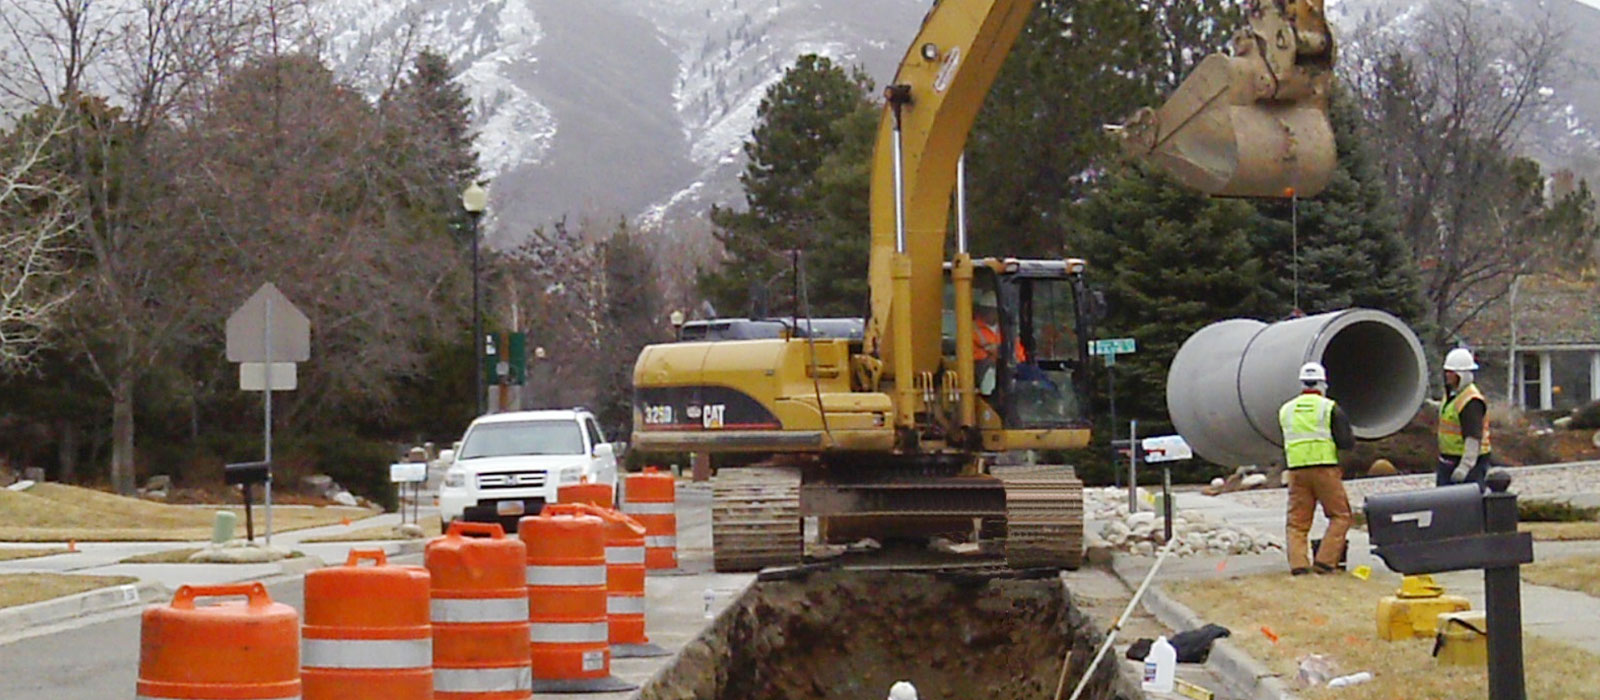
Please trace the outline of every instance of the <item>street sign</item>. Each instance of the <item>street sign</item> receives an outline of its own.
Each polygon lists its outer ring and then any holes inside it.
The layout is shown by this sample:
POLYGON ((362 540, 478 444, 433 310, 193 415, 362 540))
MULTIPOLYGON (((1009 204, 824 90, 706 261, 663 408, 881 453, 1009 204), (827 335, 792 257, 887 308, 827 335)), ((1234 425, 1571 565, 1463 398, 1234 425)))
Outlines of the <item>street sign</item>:
MULTIPOLYGON (((245 362, 239 364, 239 375, 240 389, 244 391, 264 391, 266 382, 266 364, 257 362, 245 362)), ((289 362, 272 362, 271 378, 274 391, 291 391, 297 389, 297 363, 289 362)))
POLYGON ((308 360, 310 355, 310 322, 276 286, 269 282, 264 284, 226 320, 226 356, 230 362, 300 362, 308 360), (270 336, 272 345, 269 353, 266 345, 268 316, 271 320, 270 336))
POLYGON ((1090 354, 1094 356, 1110 356, 1120 354, 1131 354, 1136 352, 1136 341, 1132 338, 1118 338, 1113 339, 1094 340, 1090 342, 1090 354))
POLYGON ((1154 463, 1192 459, 1193 453, 1186 441, 1179 435, 1146 437, 1141 441, 1144 461, 1154 463))

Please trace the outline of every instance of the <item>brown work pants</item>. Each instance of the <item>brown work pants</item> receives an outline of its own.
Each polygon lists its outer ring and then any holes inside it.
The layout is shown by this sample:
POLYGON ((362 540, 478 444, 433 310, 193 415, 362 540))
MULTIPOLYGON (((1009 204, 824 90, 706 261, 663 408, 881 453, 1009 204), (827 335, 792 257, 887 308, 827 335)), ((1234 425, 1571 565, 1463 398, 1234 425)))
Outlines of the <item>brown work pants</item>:
POLYGON ((1316 505, 1320 503, 1329 524, 1316 554, 1316 561, 1328 567, 1336 567, 1344 547, 1347 533, 1352 523, 1352 516, 1346 492, 1343 486, 1341 469, 1333 464, 1328 466, 1304 467, 1286 470, 1285 474, 1288 481, 1287 554, 1291 569, 1309 568, 1311 563, 1308 553, 1308 536, 1313 521, 1316 505))

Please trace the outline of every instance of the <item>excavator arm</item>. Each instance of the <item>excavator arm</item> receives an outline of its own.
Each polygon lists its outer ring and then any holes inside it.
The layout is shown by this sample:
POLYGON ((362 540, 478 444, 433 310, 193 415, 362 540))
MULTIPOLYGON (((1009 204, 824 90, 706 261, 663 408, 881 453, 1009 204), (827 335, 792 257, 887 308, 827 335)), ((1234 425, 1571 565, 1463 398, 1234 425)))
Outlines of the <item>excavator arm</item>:
MULTIPOLYGON (((1036 2, 1032 0, 938 0, 930 10, 885 94, 886 105, 877 136, 871 193, 871 312, 863 360, 875 380, 894 376, 895 417, 900 428, 911 429, 919 404, 911 378, 939 370, 940 314, 949 211, 959 161, 983 101, 1036 2)), ((1315 194, 1324 187, 1334 167, 1334 142, 1325 109, 1335 50, 1319 0, 1256 0, 1247 7, 1248 25, 1236 34, 1231 53, 1208 56, 1162 108, 1141 110, 1117 131, 1126 151, 1153 162, 1186 185, 1212 195, 1274 197, 1315 194)), ((970 306, 970 288, 959 280, 966 252, 959 244, 956 253, 958 309, 970 306)))

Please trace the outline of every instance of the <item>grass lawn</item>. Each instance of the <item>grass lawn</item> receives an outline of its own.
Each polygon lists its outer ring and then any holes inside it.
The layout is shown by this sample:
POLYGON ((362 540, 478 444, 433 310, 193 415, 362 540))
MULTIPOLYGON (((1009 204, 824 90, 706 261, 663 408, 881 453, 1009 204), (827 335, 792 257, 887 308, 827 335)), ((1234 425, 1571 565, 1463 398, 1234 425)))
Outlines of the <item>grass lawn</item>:
MULTIPOLYGON (((211 508, 169 505, 56 483, 42 483, 20 493, 0 489, 0 541, 28 542, 59 541, 74 539, 81 541, 175 541, 208 540, 211 534, 211 524, 216 510, 231 510, 239 514, 236 536, 243 536, 245 529, 243 506, 222 506, 211 508)), ((362 508, 332 507, 274 509, 274 531, 281 532, 338 523, 343 518, 357 519, 371 516, 375 512, 362 508)), ((257 530, 264 528, 264 512, 259 507, 255 509, 257 530)))
POLYGON ((1521 567, 1523 579, 1527 582, 1577 591, 1593 596, 1600 597, 1600 557, 1570 557, 1568 558, 1541 561, 1521 567))
MULTIPOLYGON (((1377 638, 1375 612, 1379 599, 1397 589, 1398 577, 1376 575, 1368 582, 1348 575, 1291 577, 1283 573, 1222 580, 1181 582, 1170 587, 1174 594, 1204 619, 1229 627, 1234 642, 1274 671, 1292 687, 1297 687, 1298 659, 1314 652, 1329 656, 1339 664, 1341 673, 1373 672, 1374 682, 1338 689, 1318 688, 1305 690, 1301 696, 1309 699, 1378 700, 1449 700, 1487 696, 1487 676, 1484 668, 1440 667, 1431 659, 1432 638, 1388 643, 1377 638), (1278 636, 1276 643, 1260 630, 1266 626, 1278 636)), ((1600 700, 1600 684, 1595 683, 1595 672, 1600 656, 1528 634, 1524 639, 1528 697, 1600 700)))
POLYGON ((136 583, 138 578, 122 576, 85 576, 41 573, 22 574, 0 574, 0 608, 27 604, 112 586, 136 583))
POLYGON ((1532 533, 1535 541, 1567 541, 1600 539, 1600 522, 1523 522, 1519 524, 1519 531, 1532 533))
MULTIPOLYGON (((309 543, 380 541, 388 540, 405 539, 396 535, 394 526, 372 526, 347 532, 308 538, 302 541, 309 543)), ((436 536, 440 530, 440 518, 436 515, 421 518, 420 525, 425 536, 430 537, 436 536)))
POLYGON ((0 561, 14 560, 48 556, 67 552, 67 548, 57 547, 44 548, 30 547, 25 548, 21 547, 14 548, 0 548, 0 561))

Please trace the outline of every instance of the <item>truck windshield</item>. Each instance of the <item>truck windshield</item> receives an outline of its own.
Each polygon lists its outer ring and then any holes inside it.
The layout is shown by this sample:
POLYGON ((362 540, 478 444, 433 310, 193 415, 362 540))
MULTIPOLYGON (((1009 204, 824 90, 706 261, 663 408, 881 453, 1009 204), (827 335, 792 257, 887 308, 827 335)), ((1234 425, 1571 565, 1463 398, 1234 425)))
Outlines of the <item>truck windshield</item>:
POLYGON ((483 423, 473 428, 466 437, 457 459, 530 455, 576 455, 584 453, 584 443, 579 423, 571 420, 543 420, 499 423, 483 423))

